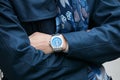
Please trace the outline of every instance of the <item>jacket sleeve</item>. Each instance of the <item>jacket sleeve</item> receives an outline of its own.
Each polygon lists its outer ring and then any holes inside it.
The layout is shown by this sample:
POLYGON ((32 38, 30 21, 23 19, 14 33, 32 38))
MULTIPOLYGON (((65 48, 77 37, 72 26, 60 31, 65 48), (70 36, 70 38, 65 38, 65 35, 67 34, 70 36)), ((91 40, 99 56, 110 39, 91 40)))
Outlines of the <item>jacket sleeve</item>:
POLYGON ((37 50, 31 46, 30 47, 30 43, 28 37, 26 33, 20 24, 19 20, 16 15, 14 11, 13 12, 13 8, 10 3, 9 0, 0 0, 0 67, 5 73, 8 78, 14 80, 23 80, 23 77, 27 79, 30 79, 26 77, 37 77, 40 75, 36 72, 40 72, 40 69, 35 72, 37 73, 35 73, 31 70, 41 65, 46 64, 47 55, 44 55, 43 51, 37 50), (30 76, 31 75, 33 76, 30 76))
POLYGON ((63 34, 66 39, 67 40, 69 45, 69 49, 68 53, 66 53, 68 57, 74 58, 82 60, 89 62, 91 62, 95 64, 101 64, 107 61, 110 61, 120 57, 120 1, 118 0, 102 0, 98 0, 97 6, 92 11, 90 15, 90 25, 91 23, 93 28, 88 32, 83 31, 75 32, 64 34, 63 34))

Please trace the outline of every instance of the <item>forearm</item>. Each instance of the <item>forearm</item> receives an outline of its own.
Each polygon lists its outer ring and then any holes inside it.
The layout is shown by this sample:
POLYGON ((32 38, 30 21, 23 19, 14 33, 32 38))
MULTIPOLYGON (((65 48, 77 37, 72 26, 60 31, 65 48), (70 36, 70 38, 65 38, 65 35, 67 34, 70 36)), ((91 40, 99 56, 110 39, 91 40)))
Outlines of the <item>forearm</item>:
POLYGON ((92 7, 91 9, 95 9, 90 12, 89 24, 90 25, 88 26, 93 28, 88 32, 82 31, 69 33, 67 34, 63 34, 68 43, 69 47, 68 53, 67 53, 69 57, 77 58, 80 59, 91 62, 97 63, 101 63, 115 59, 119 57, 120 57, 120 33, 120 19, 119 21, 120 13, 120 2, 117 0, 114 2, 113 0, 105 1, 107 0, 102 0, 96 2, 100 3, 96 5, 98 6, 95 8, 92 7))
MULTIPOLYGON (((18 80, 18 78, 21 80, 24 76, 24 79, 28 79, 29 78, 31 74, 28 73, 33 73, 34 76, 37 73, 34 73, 31 71, 32 69, 42 65, 43 66, 44 66, 48 63, 46 63, 47 57, 49 55, 45 55, 42 51, 38 50, 37 50, 33 47, 30 45, 28 37, 24 31, 20 28, 18 30, 18 26, 15 26, 17 27, 13 29, 8 32, 5 31, 5 27, 1 27, 0 30, 0 38, 1 36, 0 41, 0 65, 4 73, 8 75, 6 76, 10 79, 12 79, 18 77, 17 79, 18 80)), ((40 70, 37 71, 40 72, 40 70)))
MULTIPOLYGON (((31 77, 34 77, 30 74, 36 75, 37 73, 32 72, 32 69, 37 67, 41 65, 43 65, 42 66, 46 64, 46 60, 48 55, 43 55, 45 54, 41 51, 36 49, 30 45, 30 42, 28 37, 26 33, 20 24, 19 20, 18 19, 13 10, 13 8, 10 4, 9 1, 5 0, 1 0, 0 3, 0 66, 3 71, 9 79, 18 80, 23 80, 23 78, 28 80, 30 76, 31 77)), ((36 71, 39 72, 40 72, 40 70, 36 71)), ((36 76, 37 77, 40 75, 36 76)))
POLYGON ((68 42, 69 47, 68 52, 68 57, 71 57, 84 60, 90 62, 97 63, 101 63, 115 59, 119 57, 120 57, 120 35, 118 33, 120 32, 119 28, 117 31, 117 27, 120 27, 119 26, 119 25, 115 28, 113 30, 112 26, 105 25, 107 26, 104 27, 92 29, 90 32, 80 31, 82 32, 76 32, 65 34, 63 34, 66 39, 68 42))

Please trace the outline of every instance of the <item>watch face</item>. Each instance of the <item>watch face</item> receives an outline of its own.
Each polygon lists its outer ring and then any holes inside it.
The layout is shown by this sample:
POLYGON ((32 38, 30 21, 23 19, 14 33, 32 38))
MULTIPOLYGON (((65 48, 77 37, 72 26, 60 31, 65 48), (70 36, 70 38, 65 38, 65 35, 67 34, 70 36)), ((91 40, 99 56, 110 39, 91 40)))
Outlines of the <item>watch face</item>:
POLYGON ((52 45, 54 48, 58 48, 62 45, 62 41, 61 38, 57 37, 54 37, 52 40, 52 45))

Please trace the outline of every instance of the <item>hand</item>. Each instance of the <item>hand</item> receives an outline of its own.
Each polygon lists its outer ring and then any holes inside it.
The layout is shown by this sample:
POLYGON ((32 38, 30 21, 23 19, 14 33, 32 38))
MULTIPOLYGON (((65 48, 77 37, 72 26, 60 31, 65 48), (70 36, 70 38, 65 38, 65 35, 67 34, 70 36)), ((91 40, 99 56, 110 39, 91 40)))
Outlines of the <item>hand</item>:
POLYGON ((49 44, 49 42, 52 36, 48 34, 37 32, 36 32, 31 35, 29 37, 31 45, 37 49, 41 50, 46 54, 52 53, 53 51, 49 44))
MULTIPOLYGON (((31 45, 37 49, 41 50, 46 54, 52 53, 53 51, 53 50, 49 44, 49 40, 50 41, 52 36, 48 34, 37 32, 36 32, 31 35, 29 37, 31 45)), ((68 44, 64 37, 62 36, 64 35, 60 35, 63 40, 63 48, 64 52, 67 52, 68 50, 68 44)))

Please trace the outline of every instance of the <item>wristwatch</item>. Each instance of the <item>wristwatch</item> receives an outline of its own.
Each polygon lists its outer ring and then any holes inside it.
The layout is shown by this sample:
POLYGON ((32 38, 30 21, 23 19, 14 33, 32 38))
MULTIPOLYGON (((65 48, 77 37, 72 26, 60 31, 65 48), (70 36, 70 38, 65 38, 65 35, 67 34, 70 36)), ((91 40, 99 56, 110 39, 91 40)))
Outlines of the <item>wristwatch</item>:
POLYGON ((59 52, 63 50, 63 40, 60 35, 61 34, 56 34, 54 35, 53 35, 50 41, 50 45, 52 48, 54 52, 59 52))

